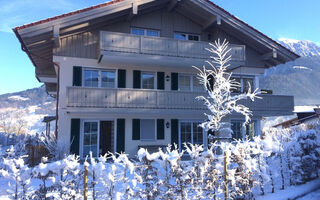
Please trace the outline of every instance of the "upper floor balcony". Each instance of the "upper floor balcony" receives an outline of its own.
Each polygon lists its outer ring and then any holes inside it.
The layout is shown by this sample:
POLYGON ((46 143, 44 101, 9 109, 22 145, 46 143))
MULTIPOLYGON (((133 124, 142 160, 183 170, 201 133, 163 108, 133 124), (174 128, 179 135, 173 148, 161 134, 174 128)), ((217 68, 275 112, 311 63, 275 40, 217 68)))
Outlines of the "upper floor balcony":
MULTIPOLYGON (((145 89, 135 89, 127 88, 123 89, 99 88, 73 87, 67 87, 67 107, 84 108, 124 108, 128 110, 131 109, 156 109, 160 112, 164 111, 173 110, 195 111, 205 112, 207 109, 202 102, 195 98, 198 96, 207 94, 203 92, 177 91, 151 90, 145 89)), ((294 104, 292 96, 270 95, 269 94, 263 95, 261 94, 262 99, 256 99, 253 103, 250 99, 238 102, 250 108, 254 114, 264 116, 269 116, 288 115, 292 114, 294 104)))
MULTIPOLYGON (((171 38, 142 36, 137 35, 113 32, 100 31, 100 55, 99 62, 110 64, 133 64, 139 66, 152 66, 181 67, 202 66, 205 60, 209 60, 211 53, 205 49, 210 48, 209 42, 184 40, 179 40, 171 38)), ((245 45, 241 45, 229 44, 232 60, 231 64, 236 64, 240 65, 245 63, 246 58, 245 45)))

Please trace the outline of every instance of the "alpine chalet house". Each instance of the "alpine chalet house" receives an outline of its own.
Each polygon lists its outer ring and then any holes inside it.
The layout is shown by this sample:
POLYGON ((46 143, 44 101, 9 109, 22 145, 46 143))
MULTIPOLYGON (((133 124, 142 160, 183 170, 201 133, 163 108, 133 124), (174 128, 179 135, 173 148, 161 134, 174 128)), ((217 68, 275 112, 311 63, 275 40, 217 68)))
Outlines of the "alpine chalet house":
MULTIPOLYGON (((219 39, 227 39, 230 43, 232 58, 230 69, 235 79, 241 83, 241 88, 235 92, 240 93, 248 89, 249 82, 254 88, 259 88, 258 75, 263 74, 265 69, 290 61, 295 60, 298 56, 268 37, 208 0, 116 0, 14 28, 15 33, 25 51, 34 65, 37 79, 45 84, 47 92, 57 99, 57 140, 70 145, 70 152, 85 157, 91 150, 94 155, 124 151, 133 157, 141 146, 151 151, 172 143, 180 144, 187 142, 207 145, 207 134, 197 125, 205 120, 204 112, 208 109, 194 97, 205 94, 196 77, 196 71, 192 66, 202 67, 211 54, 205 50, 209 43, 219 39)), ((242 129, 244 118, 240 115, 231 115, 225 120, 230 121, 234 139, 259 134, 261 117, 292 114, 294 104, 293 97, 269 94, 262 94, 263 99, 243 101, 253 112, 252 122, 242 129)))

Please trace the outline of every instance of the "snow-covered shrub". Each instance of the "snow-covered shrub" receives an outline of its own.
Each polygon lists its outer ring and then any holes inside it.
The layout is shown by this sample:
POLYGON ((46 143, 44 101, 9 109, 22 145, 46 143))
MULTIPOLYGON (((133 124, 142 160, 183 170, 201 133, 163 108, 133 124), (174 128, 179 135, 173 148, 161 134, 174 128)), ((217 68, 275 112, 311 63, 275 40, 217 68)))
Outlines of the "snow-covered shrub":
POLYGON ((254 176, 258 169, 257 166, 257 160, 253 153, 255 153, 254 147, 252 146, 252 142, 248 140, 243 141, 236 141, 235 144, 229 144, 225 149, 230 155, 230 163, 229 178, 231 181, 230 187, 231 187, 230 193, 230 197, 234 199, 243 199, 252 198, 252 188, 257 184, 257 180, 254 176))
POLYGON ((35 199, 70 199, 82 199, 81 186, 80 188, 83 178, 82 172, 81 170, 79 161, 79 157, 74 155, 70 155, 62 160, 54 162, 48 163, 45 159, 37 166, 32 169, 33 178, 38 179, 42 182, 34 193, 32 197, 35 199))
POLYGON ((318 172, 315 167, 317 166, 320 158, 320 143, 319 139, 315 130, 296 130, 299 132, 295 136, 293 143, 290 147, 292 164, 292 173, 294 177, 295 184, 301 184, 311 180, 318 176, 318 172))
POLYGON ((138 168, 137 168, 142 180, 142 189, 138 192, 138 196, 143 199, 155 199, 160 195, 159 190, 160 183, 158 177, 159 170, 161 166, 159 162, 156 161, 160 158, 160 153, 155 153, 149 154, 147 150, 143 148, 140 148, 138 152, 138 157, 140 162, 138 168))
POLYGON ((29 199, 30 191, 29 192, 30 181, 31 177, 30 170, 26 164, 25 166, 24 158, 22 157, 17 158, 11 157, 6 157, 8 158, 3 158, 4 169, 0 169, 0 174, 5 178, 9 180, 8 182, 9 188, 7 192, 12 199, 22 199, 24 200, 29 199))
POLYGON ((177 196, 176 193, 177 189, 179 190, 180 194, 184 192, 182 191, 181 193, 181 190, 177 188, 177 183, 176 181, 179 176, 180 178, 180 173, 182 172, 178 169, 180 169, 181 159, 183 152, 179 152, 176 146, 172 149, 170 144, 166 149, 166 152, 163 152, 161 148, 159 151, 161 159, 156 160, 160 165, 162 169, 159 170, 159 183, 158 188, 161 194, 159 198, 164 200, 168 199, 172 199, 177 196))
POLYGON ((90 185, 92 191, 92 195, 93 199, 131 199, 135 196, 136 190, 137 180, 141 180, 140 179, 135 170, 136 164, 130 161, 126 154, 118 154, 118 156, 111 154, 107 154, 103 156, 100 156, 97 160, 90 155, 90 163, 84 163, 88 166, 89 174, 92 178, 90 185))

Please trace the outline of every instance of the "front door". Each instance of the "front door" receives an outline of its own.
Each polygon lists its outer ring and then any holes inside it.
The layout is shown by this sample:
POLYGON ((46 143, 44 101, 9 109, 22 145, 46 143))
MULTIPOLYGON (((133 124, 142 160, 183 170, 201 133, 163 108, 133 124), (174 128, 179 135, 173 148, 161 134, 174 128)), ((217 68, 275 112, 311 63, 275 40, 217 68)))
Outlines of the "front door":
POLYGON ((100 138, 99 151, 100 155, 104 155, 109 152, 113 152, 114 126, 114 121, 100 121, 100 138))

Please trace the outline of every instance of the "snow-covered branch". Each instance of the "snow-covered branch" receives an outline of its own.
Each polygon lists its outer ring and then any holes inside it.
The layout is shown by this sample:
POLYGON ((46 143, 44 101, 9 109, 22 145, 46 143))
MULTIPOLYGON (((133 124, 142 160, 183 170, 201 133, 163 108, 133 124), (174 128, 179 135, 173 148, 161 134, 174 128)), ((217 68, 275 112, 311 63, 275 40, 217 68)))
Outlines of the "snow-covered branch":
POLYGON ((248 91, 242 94, 233 94, 232 91, 240 87, 240 83, 236 81, 232 78, 232 74, 228 70, 230 60, 231 62, 231 57, 230 52, 231 50, 228 46, 228 42, 225 40, 221 43, 219 39, 213 44, 210 43, 211 48, 206 49, 214 55, 210 56, 211 61, 206 61, 210 68, 205 67, 201 68, 193 67, 198 70, 198 77, 199 81, 207 92, 207 96, 200 96, 196 99, 203 101, 205 106, 206 105, 211 114, 205 114, 208 120, 200 125, 206 130, 211 130, 218 133, 221 129, 224 123, 222 122, 225 117, 230 114, 234 112, 242 114, 245 118, 245 123, 248 123, 250 121, 252 113, 248 107, 239 103, 240 100, 245 100, 249 99, 253 102, 259 93, 258 89, 252 90, 250 83, 248 91))

